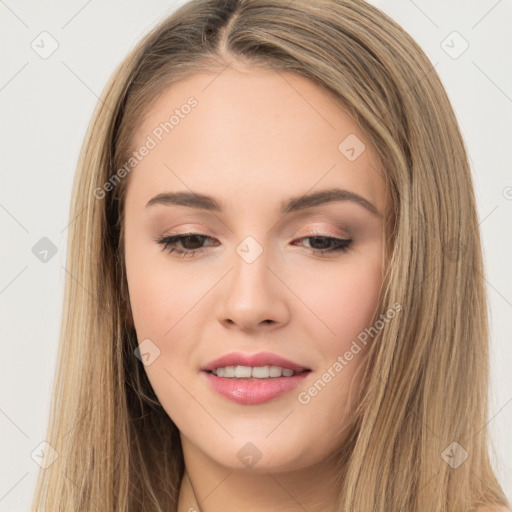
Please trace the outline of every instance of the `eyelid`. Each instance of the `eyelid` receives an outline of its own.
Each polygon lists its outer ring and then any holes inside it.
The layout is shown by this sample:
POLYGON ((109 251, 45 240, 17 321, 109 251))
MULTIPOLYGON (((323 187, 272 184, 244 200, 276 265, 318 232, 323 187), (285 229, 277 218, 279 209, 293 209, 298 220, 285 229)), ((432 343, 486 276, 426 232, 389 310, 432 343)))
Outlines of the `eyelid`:
POLYGON ((190 225, 186 225, 175 228, 164 230, 161 236, 165 237, 170 236, 188 235, 207 236, 212 238, 216 238, 211 234, 209 234, 209 230, 203 227, 195 227, 190 225))
MULTIPOLYGON (((346 229, 342 229, 341 226, 337 226, 335 222, 327 222, 323 219, 323 224, 328 224, 330 228, 326 227, 325 229, 315 226, 309 227, 302 225, 299 231, 293 237, 322 236, 348 239, 352 237, 346 229)), ((215 238, 217 237, 207 228, 203 225, 191 223, 169 229, 164 231, 160 236, 167 236, 188 235, 188 234, 204 236, 215 238)))
MULTIPOLYGON (((204 229, 197 229, 188 227, 184 228, 181 227, 174 230, 165 231, 161 236, 156 237, 160 239, 164 237, 185 236, 199 236, 212 239, 216 239, 216 237, 208 233, 208 230, 204 229)), ((331 232, 327 230, 323 230, 316 228, 312 228, 299 233, 292 238, 295 239, 299 239, 318 236, 321 237, 328 237, 344 239, 351 239, 352 237, 346 233, 336 232, 331 232)))
POLYGON ((323 230, 316 227, 308 229, 304 229, 304 233, 300 232, 296 235, 299 237, 321 236, 338 238, 347 239, 352 238, 348 233, 341 230, 332 231, 328 230, 323 230))

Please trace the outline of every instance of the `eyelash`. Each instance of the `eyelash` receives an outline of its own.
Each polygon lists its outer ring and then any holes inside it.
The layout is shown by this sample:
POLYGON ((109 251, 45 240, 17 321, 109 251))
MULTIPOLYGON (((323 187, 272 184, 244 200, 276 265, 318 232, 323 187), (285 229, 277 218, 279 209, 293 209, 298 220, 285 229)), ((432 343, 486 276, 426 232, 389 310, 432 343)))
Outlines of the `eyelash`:
MULTIPOLYGON (((180 257, 191 257, 200 252, 204 252, 205 248, 195 249, 181 249, 174 247, 170 247, 175 243, 187 238, 192 237, 198 237, 206 239, 212 239, 211 237, 197 233, 186 233, 179 235, 165 236, 157 240, 158 244, 162 245, 162 250, 173 253, 180 257)), ((310 248, 315 253, 325 254, 328 253, 340 253, 348 251, 353 241, 350 239, 344 239, 322 235, 313 235, 311 236, 303 237, 298 240, 317 238, 322 238, 338 242, 338 244, 335 248, 327 249, 318 249, 310 248)))

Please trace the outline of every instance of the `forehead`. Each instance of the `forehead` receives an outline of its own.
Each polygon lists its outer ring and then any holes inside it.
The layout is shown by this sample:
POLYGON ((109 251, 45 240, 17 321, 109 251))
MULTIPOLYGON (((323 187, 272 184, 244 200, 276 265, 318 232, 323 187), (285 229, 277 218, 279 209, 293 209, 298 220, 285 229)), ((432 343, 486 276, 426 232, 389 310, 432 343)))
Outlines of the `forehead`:
POLYGON ((172 85, 152 102, 134 132, 132 147, 135 151, 151 138, 154 147, 137 165, 130 180, 134 185, 155 193, 167 188, 191 189, 225 198, 244 191, 270 199, 279 190, 291 196, 317 187, 324 188, 342 185, 372 200, 382 211, 385 201, 384 184, 374 149, 358 125, 334 97, 324 89, 306 78, 291 72, 254 69, 240 71, 227 67, 223 72, 199 74, 172 85))

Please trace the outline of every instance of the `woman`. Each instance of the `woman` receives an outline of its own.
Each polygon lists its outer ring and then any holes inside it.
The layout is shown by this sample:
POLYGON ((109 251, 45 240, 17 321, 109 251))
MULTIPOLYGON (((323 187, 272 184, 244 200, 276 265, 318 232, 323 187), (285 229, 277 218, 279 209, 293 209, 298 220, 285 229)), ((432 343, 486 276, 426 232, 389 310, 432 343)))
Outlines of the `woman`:
POLYGON ((33 510, 211 510, 434 511, 507 510, 508 503, 491 467, 487 446, 488 333, 480 241, 470 169, 456 119, 438 76, 419 46, 391 19, 368 3, 327 0, 280 2, 276 0, 220 1, 192 0, 157 26, 121 64, 105 90, 86 136, 73 191, 67 268, 75 279, 67 281, 59 363, 48 440, 59 457, 41 473, 33 510))

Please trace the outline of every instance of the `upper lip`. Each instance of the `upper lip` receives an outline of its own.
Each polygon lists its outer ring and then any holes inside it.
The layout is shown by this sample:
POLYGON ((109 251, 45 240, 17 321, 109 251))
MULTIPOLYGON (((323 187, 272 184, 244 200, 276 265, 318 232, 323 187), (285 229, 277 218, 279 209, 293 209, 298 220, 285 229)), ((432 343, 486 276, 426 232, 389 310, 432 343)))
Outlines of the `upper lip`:
POLYGON ((234 352, 225 355, 210 362, 200 369, 204 371, 210 371, 221 367, 234 366, 246 366, 250 367, 273 366, 277 366, 286 369, 290 369, 296 372, 308 370, 310 369, 305 366, 286 359, 270 352, 261 352, 254 354, 244 354, 240 352, 234 352))

